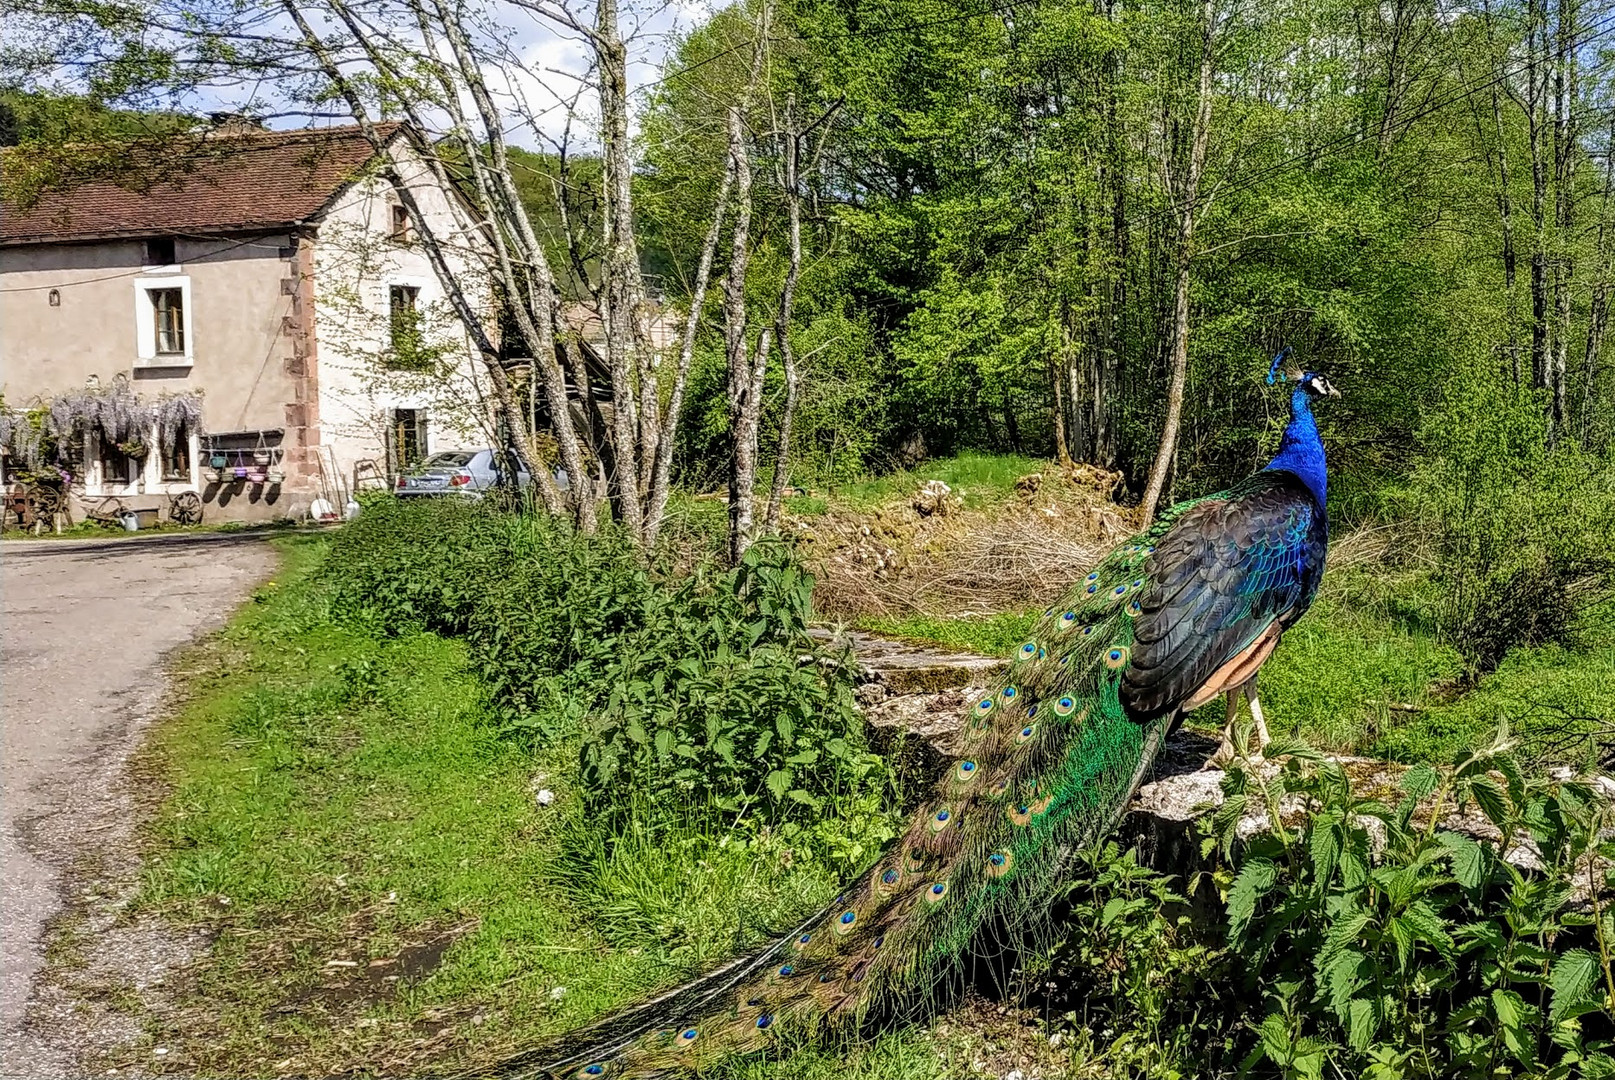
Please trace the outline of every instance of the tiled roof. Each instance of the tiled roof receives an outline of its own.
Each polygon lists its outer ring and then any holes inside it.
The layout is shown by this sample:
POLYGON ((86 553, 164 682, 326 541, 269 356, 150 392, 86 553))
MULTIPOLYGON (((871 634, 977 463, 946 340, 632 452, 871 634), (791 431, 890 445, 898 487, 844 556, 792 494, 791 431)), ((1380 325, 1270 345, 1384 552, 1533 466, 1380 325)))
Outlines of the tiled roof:
MULTIPOLYGON (((372 146, 356 125, 321 129, 222 135, 188 135, 131 149, 128 174, 47 189, 37 201, 23 209, 0 206, 0 243, 43 243, 167 234, 204 235, 286 227, 315 217, 372 157, 372 146)), ((382 136, 393 135, 400 124, 377 125, 382 136)))

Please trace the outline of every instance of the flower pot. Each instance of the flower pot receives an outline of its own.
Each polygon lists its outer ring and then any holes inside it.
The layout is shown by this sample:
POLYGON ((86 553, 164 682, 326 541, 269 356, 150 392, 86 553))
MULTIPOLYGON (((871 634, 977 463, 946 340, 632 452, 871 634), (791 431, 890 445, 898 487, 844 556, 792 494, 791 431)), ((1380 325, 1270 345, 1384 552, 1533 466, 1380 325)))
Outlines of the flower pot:
POLYGON ((255 468, 248 472, 247 479, 249 483, 260 484, 265 483, 267 479, 267 474, 264 470, 255 468))
POLYGON ((220 482, 222 478, 221 470, 216 468, 207 468, 202 470, 202 477, 205 482, 211 484, 220 482))
POLYGON ((246 479, 249 471, 247 467, 243 466, 235 466, 232 471, 233 478, 238 481, 246 479))
POLYGON ((283 483, 285 479, 285 474, 283 470, 277 469, 270 469, 267 473, 268 483, 277 485, 283 483))
POLYGON ((216 453, 211 456, 209 463, 214 470, 223 470, 229 465, 225 455, 216 453))
POLYGON ((253 455, 253 463, 260 466, 267 466, 271 460, 271 453, 267 450, 256 450, 253 455))

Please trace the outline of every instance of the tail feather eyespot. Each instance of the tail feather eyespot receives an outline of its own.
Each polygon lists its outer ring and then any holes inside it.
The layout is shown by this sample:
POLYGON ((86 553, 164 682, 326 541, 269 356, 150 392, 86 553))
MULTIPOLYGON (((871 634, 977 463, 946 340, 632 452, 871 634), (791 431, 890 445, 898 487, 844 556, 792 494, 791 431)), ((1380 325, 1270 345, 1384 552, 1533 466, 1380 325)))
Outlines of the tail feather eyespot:
POLYGON ((1126 665, 1130 652, 1129 648, 1125 646, 1115 646, 1108 651, 1105 658, 1106 666, 1114 671, 1126 665))
POLYGON ((1028 641, 1019 647, 1016 655, 1018 659, 1023 660, 1033 659, 1037 656, 1039 649, 1035 641, 1028 641))
POLYGON ((1058 698, 1053 707, 1053 710, 1057 716, 1066 717, 1072 714, 1076 707, 1075 699, 1068 695, 1058 698))
POLYGON ((988 856, 986 871, 989 877, 1002 877, 1008 874, 1013 868, 1014 862, 1013 856, 1007 849, 994 852, 988 856))

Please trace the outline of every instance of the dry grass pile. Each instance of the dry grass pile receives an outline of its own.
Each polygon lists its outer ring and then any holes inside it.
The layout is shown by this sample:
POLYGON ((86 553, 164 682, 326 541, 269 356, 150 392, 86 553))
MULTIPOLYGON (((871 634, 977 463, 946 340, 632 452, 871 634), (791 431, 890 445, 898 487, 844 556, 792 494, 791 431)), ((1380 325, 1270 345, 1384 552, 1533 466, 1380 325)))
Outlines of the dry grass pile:
POLYGON ((790 519, 786 525, 818 575, 815 603, 822 612, 843 617, 915 613, 953 614, 998 612, 1054 600, 1116 543, 1136 529, 1133 512, 1110 501, 1121 477, 1084 464, 1020 477, 1011 496, 978 509, 967 509, 962 495, 936 480, 870 511, 850 511, 832 504, 824 514, 790 519))

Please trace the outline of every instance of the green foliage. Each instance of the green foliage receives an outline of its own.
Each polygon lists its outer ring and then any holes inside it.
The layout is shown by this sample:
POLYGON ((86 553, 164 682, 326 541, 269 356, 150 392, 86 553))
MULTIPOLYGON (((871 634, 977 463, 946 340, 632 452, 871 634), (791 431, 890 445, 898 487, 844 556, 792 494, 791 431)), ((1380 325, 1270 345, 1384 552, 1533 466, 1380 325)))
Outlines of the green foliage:
MULTIPOLYGON (((783 827, 747 835, 637 826, 603 845, 576 778, 577 738, 542 747, 504 737, 488 715, 478 665, 463 642, 332 619, 326 552, 347 539, 342 535, 277 539, 286 561, 218 637, 197 646, 179 667, 191 672, 181 708, 155 725, 141 774, 160 776, 166 796, 149 827, 135 911, 207 937, 189 966, 183 1010, 140 1015, 150 1039, 212 1075, 256 1075, 268 1053, 298 1074, 372 1073, 378 1061, 403 1074, 474 1071, 729 959, 828 901, 843 875, 814 836, 869 828, 864 808, 848 821, 828 812, 791 838, 783 827)), ((127 1051, 135 1060, 151 1060, 150 1042, 127 1051)))
POLYGON ((1439 633, 1463 652, 1470 678, 1496 670, 1512 648, 1576 643, 1585 615, 1615 591, 1615 457, 1593 455, 1571 441, 1547 447, 1539 399, 1534 395, 1511 394, 1494 375, 1461 373, 1446 382, 1441 407, 1432 413, 1423 436, 1427 449, 1405 497, 1424 542, 1433 548, 1441 599, 1435 610, 1439 633))
POLYGON ((1226 803, 1216 816, 1215 844, 1228 851, 1235 843, 1233 828, 1246 808, 1264 810, 1268 829, 1245 844, 1228 892, 1229 946, 1246 967, 1246 983, 1261 999, 1260 1040, 1245 1064, 1266 1059, 1286 1076, 1320 1077, 1326 1068, 1372 1076, 1607 1075, 1615 1071, 1609 944, 1608 890, 1615 882, 1606 861, 1615 850, 1605 837, 1612 816, 1607 798, 1582 783, 1531 781, 1522 773, 1505 727, 1479 749, 1463 753, 1446 770, 1418 764, 1401 776, 1399 796, 1355 793, 1345 770, 1299 744, 1269 747, 1269 756, 1290 755, 1281 770, 1264 776, 1236 765, 1225 780, 1226 803), (1498 836, 1493 841, 1442 830, 1447 814, 1467 811, 1484 816, 1498 836), (1528 872, 1501 857, 1527 840, 1540 856, 1541 872, 1528 872), (1298 822, 1283 807, 1297 797, 1313 809, 1298 822))
POLYGON ((1122 1075, 1172 1077, 1194 1075, 1194 1063, 1213 1059, 1212 1046, 1225 1039, 1223 1014, 1238 1005, 1218 989, 1228 976, 1229 960, 1196 926, 1195 912, 1170 878, 1138 865, 1135 851, 1122 851, 1114 841, 1079 852, 1073 863, 1067 933, 1049 961, 1054 985, 1081 989, 1067 997, 1062 1024, 1073 1029, 1073 1038, 1096 1041, 1089 1051, 1111 1060, 1122 1075))
POLYGON ((676 582, 655 576, 625 537, 609 530, 586 537, 548 516, 513 514, 454 499, 379 502, 337 536, 322 574, 333 613, 375 633, 394 635, 423 630, 464 638, 488 699, 488 714, 506 733, 543 744, 581 734, 581 784, 595 829, 611 837, 636 820, 661 828, 810 827, 832 809, 861 808, 873 817, 863 830, 826 830, 817 849, 856 865, 886 836, 879 810, 887 772, 865 747, 848 665, 809 636, 812 582, 781 545, 760 542, 731 570, 704 563, 676 582))
POLYGON ((1220 890, 1225 934, 1218 936, 1161 875, 1140 869, 1111 845, 1083 856, 1074 897, 1072 934, 1054 956, 1055 968, 1081 989, 1068 1020, 1092 1030, 1100 1020, 1114 1041, 1108 1051, 1134 1075, 1273 1075, 1304 1080, 1326 1077, 1603 1077, 1615 1074, 1615 977, 1609 957, 1615 935, 1612 812, 1608 798, 1581 781, 1529 779, 1505 728, 1443 768, 1416 764, 1402 775, 1395 790, 1355 790, 1347 769, 1298 742, 1270 744, 1267 757, 1284 762, 1277 770, 1236 761, 1223 781, 1225 803, 1210 819, 1202 854, 1223 853, 1228 863, 1212 874, 1220 890), (1452 832, 1441 827, 1452 813, 1486 820, 1491 831, 1452 832), (1263 828, 1243 840, 1236 831, 1253 813, 1263 828), (1536 860, 1505 860, 1525 844, 1536 860))
MULTIPOLYGON (((812 583, 779 544, 757 543, 735 569, 652 594, 640 610, 638 624, 616 642, 616 665, 608 672, 609 698, 587 728, 582 777, 603 810, 614 804, 626 812, 619 793, 628 789, 644 800, 639 813, 688 820, 705 812, 733 820, 756 808, 774 808, 765 818, 823 813, 827 803, 867 793, 884 777, 882 764, 863 747, 849 664, 837 657, 823 656, 807 633, 812 583)), ((861 842, 841 854, 855 865, 873 853, 861 842)))

